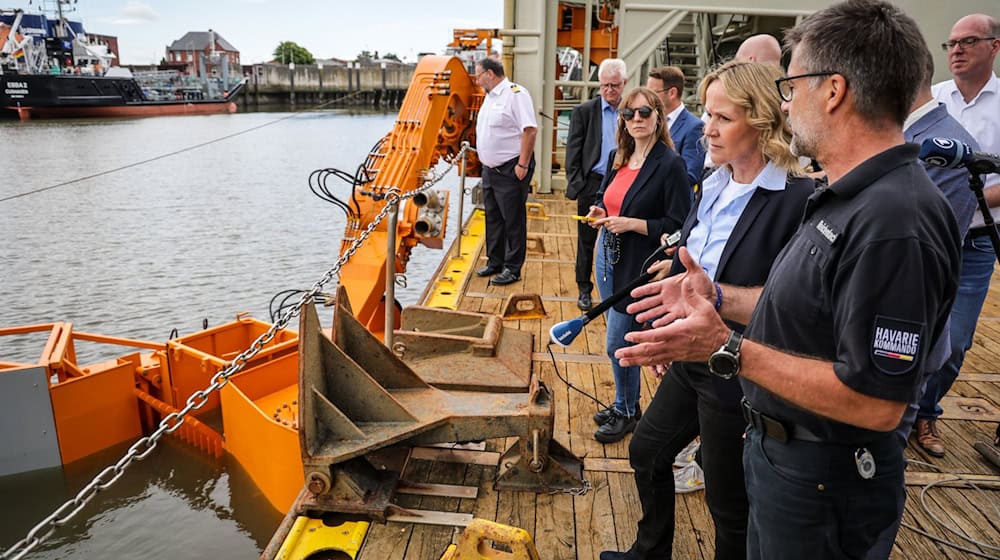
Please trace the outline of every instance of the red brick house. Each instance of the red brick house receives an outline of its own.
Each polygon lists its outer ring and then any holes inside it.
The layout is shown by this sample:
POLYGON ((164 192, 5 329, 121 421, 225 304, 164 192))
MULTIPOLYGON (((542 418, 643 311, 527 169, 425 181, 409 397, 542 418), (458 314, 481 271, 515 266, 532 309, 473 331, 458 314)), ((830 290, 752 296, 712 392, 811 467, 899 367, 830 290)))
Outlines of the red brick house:
POLYGON ((222 75, 222 64, 227 63, 229 68, 238 71, 240 67, 240 52, 219 34, 210 29, 206 32, 189 32, 166 48, 166 63, 172 67, 184 66, 188 74, 194 76, 202 76, 202 68, 207 76, 218 77, 222 75))

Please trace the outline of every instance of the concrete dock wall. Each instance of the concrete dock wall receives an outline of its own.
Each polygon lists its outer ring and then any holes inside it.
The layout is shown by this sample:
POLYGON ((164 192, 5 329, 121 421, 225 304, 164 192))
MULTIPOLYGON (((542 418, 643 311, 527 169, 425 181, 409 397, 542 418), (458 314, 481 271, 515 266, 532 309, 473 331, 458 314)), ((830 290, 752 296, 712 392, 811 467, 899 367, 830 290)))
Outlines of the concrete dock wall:
POLYGON ((354 105, 397 107, 401 104, 414 72, 413 66, 370 66, 355 68, 338 66, 296 65, 292 68, 283 64, 258 64, 244 67, 247 84, 241 103, 246 108, 251 109, 261 105, 313 105, 322 103, 354 105))

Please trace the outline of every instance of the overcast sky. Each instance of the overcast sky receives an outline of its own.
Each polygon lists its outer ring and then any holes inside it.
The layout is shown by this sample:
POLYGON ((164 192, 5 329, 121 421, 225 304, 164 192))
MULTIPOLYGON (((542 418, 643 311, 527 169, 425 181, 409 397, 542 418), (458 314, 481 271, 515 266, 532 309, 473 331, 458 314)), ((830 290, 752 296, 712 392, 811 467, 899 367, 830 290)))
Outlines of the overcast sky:
MULTIPOLYGON (((413 62, 419 52, 441 52, 451 39, 453 28, 501 28, 503 19, 503 0, 290 0, 79 0, 70 19, 82 20, 87 32, 118 36, 122 64, 156 64, 164 55, 166 46, 189 31, 215 30, 240 51, 242 64, 270 61, 274 49, 281 41, 292 40, 305 47, 316 57, 352 59, 362 50, 392 53, 413 62)), ((0 7, 21 8, 36 13, 44 0, 0 0, 0 7)))

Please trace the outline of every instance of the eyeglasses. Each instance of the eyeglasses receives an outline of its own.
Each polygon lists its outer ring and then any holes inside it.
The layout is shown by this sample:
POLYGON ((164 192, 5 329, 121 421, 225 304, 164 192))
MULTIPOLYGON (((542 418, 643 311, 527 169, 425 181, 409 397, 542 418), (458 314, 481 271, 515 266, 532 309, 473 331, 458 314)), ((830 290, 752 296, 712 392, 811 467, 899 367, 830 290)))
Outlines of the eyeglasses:
POLYGON ((822 72, 808 73, 785 77, 775 80, 775 84, 777 88, 780 98, 786 102, 791 102, 793 97, 794 88, 792 81, 797 79, 809 77, 816 77, 833 75, 839 73, 832 71, 824 71, 822 72))
POLYGON ((620 111, 621 115, 625 121, 631 121, 637 113, 642 119, 649 118, 653 114, 654 110, 648 106, 644 106, 637 109, 629 108, 625 108, 620 111))
POLYGON ((960 46, 964 49, 973 47, 978 41, 987 41, 996 39, 996 37, 968 37, 957 40, 949 40, 941 44, 942 50, 949 51, 955 47, 960 46))
POLYGON ((603 89, 617 89, 621 88, 624 84, 623 82, 615 82, 613 83, 604 83, 600 84, 600 88, 603 89))

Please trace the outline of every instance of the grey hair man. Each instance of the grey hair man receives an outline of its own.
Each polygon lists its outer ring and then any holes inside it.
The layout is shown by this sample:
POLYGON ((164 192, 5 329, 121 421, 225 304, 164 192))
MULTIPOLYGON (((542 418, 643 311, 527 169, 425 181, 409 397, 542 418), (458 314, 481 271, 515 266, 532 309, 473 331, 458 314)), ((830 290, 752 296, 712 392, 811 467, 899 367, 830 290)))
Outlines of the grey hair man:
POLYGON ((633 290, 638 301, 627 308, 639 321, 654 320, 652 329, 625 335, 634 344, 616 352, 622 365, 708 360, 711 373, 724 378, 740 376, 745 396, 743 407, 748 424, 744 464, 750 507, 748 527, 748 559, 782 560, 815 557, 863 557, 881 532, 897 520, 903 500, 904 453, 893 432, 907 407, 918 396, 933 342, 943 337, 959 271, 959 232, 952 209, 917 160, 918 147, 904 142, 902 128, 923 77, 923 59, 913 56, 927 48, 916 22, 888 0, 848 0, 818 11, 785 33, 792 54, 787 77, 775 80, 793 129, 792 152, 817 159, 829 175, 829 186, 811 195, 801 226, 773 265, 763 288, 715 284, 683 248, 677 253, 688 272, 633 290), (722 318, 749 324, 742 337, 728 327, 722 318))
MULTIPOLYGON (((609 153, 616 146, 615 139, 619 105, 627 82, 627 72, 624 60, 611 58, 604 60, 599 67, 600 95, 577 106, 572 112, 567 140, 565 161, 567 184, 566 197, 577 202, 577 215, 584 216, 588 214, 607 170, 609 153)), ((592 277, 595 245, 598 231, 581 220, 577 229, 578 237, 575 273, 579 294, 577 305, 583 311, 591 310, 593 284, 592 277)))

